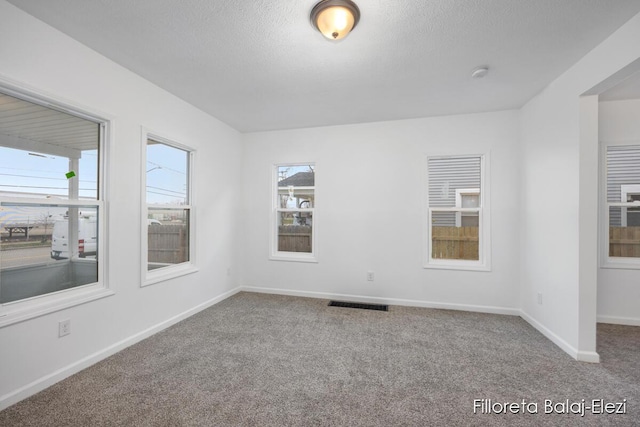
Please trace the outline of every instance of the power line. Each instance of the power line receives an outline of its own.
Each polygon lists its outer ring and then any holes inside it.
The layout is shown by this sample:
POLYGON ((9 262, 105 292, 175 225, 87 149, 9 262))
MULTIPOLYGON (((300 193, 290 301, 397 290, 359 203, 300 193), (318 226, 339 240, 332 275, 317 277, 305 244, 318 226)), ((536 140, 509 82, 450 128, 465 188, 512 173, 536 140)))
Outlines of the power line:
MULTIPOLYGON (((68 187, 60 187, 38 186, 34 186, 16 185, 4 184, 0 184, 0 187, 4 187, 23 188, 44 189, 51 189, 68 190, 68 187)), ((95 188, 80 188, 79 191, 94 191, 97 189, 95 188)))
MULTIPOLYGON (((46 180, 60 180, 65 181, 68 179, 64 178, 43 177, 38 176, 26 175, 10 174, 0 173, 1 176, 9 176, 25 178, 41 179, 46 180)), ((85 180, 79 180, 79 182, 87 182, 94 183, 97 181, 85 180)))
MULTIPOLYGON (((176 195, 168 194, 147 190, 147 193, 155 194, 164 196, 168 197, 172 197, 176 199, 182 199, 180 198, 182 197, 177 197, 176 195)), ((184 197, 182 198, 183 199, 184 199, 184 197)))
POLYGON ((158 187, 146 185, 147 188, 152 188, 158 190, 174 193, 181 195, 186 195, 186 192, 182 192, 158 187))
POLYGON ((159 190, 162 192, 159 192, 147 189, 146 192, 156 194, 160 194, 173 197, 185 197, 185 195, 180 195, 164 193, 162 189, 159 190))
POLYGON ((16 170, 23 171, 36 172, 54 174, 58 174, 58 175, 63 172, 57 171, 51 171, 35 169, 14 168, 11 167, 1 166, 0 165, 0 169, 16 170))
POLYGON ((157 167, 157 168, 166 170, 171 171, 175 173, 186 175, 186 173, 181 171, 164 166, 154 162, 150 161, 147 160, 147 163, 157 167))

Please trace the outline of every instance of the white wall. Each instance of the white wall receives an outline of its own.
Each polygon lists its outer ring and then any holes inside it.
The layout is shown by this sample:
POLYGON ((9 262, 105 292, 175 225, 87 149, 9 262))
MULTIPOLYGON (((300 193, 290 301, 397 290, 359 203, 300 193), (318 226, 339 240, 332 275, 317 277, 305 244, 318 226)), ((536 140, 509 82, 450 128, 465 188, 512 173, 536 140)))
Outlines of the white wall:
POLYGON ((58 99, 113 118, 109 196, 109 282, 116 295, 0 329, 0 408, 25 396, 193 310, 233 290, 236 281, 252 289, 316 296, 344 296, 397 303, 512 313, 521 308, 523 316, 573 356, 589 359, 595 356, 595 299, 597 264, 587 262, 597 250, 594 235, 581 238, 580 233, 598 231, 592 210, 597 189, 588 173, 597 170, 593 143, 580 141, 580 95, 640 56, 640 14, 630 21, 518 111, 239 135, 236 131, 115 64, 4 1, 0 0, 0 76, 58 99), (195 184, 199 236, 197 246, 200 272, 146 288, 139 288, 140 224, 130 218, 140 218, 140 126, 198 149, 195 184), (492 272, 470 272, 423 269, 423 214, 425 158, 428 154, 462 154, 491 153, 492 272), (317 165, 317 192, 318 264, 269 261, 271 166, 274 162, 314 161, 317 165), (63 318, 72 320, 72 335, 57 339, 57 322, 63 318), (365 273, 374 270, 377 280, 367 283, 365 273), (537 293, 543 293, 543 305, 536 304, 537 293))
MULTIPOLYGON (((628 324, 640 326, 640 270, 604 269, 600 268, 598 272, 598 321, 613 323, 628 324)), ((603 142, 626 142, 635 141, 640 144, 640 98, 631 100, 599 102, 599 139, 603 142)))
POLYGON ((597 264, 594 260, 597 252, 597 178, 597 138, 580 139, 580 96, 640 56, 640 14, 628 22, 530 101, 521 109, 522 179, 521 197, 522 209, 521 225, 522 233, 521 305, 524 317, 566 351, 582 360, 599 360, 595 350, 596 294, 597 264), (543 293, 543 305, 537 304, 537 293, 543 293))
POLYGON ((233 277, 227 276, 227 267, 233 267, 238 211, 237 196, 240 190, 242 145, 239 133, 202 112, 135 75, 5 2, 0 0, 0 78, 46 93, 52 97, 113 118, 113 136, 110 149, 110 173, 107 182, 109 194, 108 265, 109 286, 117 293, 110 297, 8 326, 0 329, 0 409, 132 341, 177 316, 214 300, 235 287, 233 277), (140 289, 140 163, 141 125, 196 149, 195 196, 198 237, 197 248, 199 272, 177 279, 140 289), (71 319, 72 334, 61 339, 57 338, 57 322, 63 319, 71 319))
POLYGON ((519 299, 518 278, 519 190, 518 111, 506 111, 491 113, 259 133, 245 134, 242 284, 248 287, 300 295, 333 296, 348 295, 359 300, 386 301, 393 303, 516 313, 519 299), (423 236, 426 165, 426 155, 484 154, 490 153, 492 244, 493 267, 491 272, 478 272, 423 269, 424 240, 423 236), (316 162, 316 213, 318 264, 268 260, 269 250, 272 164, 284 162, 316 162), (366 282, 366 271, 375 272, 375 282, 366 282))

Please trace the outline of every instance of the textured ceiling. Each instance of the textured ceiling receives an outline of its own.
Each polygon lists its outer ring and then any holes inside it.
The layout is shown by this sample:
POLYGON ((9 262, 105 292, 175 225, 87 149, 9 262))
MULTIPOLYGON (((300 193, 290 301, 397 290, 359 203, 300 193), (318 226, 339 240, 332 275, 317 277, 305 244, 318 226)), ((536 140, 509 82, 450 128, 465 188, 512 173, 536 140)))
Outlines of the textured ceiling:
POLYGON ((8 0, 15 5, 242 132, 355 123, 518 108, 640 10, 639 0, 356 0, 363 16, 353 33, 337 44, 326 40, 309 24, 309 13, 317 0, 55 0, 8 0), (469 78, 472 70, 478 65, 488 65, 491 73, 482 80, 469 78))

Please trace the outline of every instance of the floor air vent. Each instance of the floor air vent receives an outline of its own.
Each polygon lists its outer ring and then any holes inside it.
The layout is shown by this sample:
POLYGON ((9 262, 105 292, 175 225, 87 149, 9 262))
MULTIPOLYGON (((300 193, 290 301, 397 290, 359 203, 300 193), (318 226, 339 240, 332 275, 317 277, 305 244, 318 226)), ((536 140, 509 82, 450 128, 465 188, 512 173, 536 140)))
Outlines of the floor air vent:
POLYGON ((382 311, 388 311, 388 305, 376 304, 370 304, 350 302, 334 301, 330 301, 328 305, 331 306, 339 307, 354 308, 371 310, 382 311))

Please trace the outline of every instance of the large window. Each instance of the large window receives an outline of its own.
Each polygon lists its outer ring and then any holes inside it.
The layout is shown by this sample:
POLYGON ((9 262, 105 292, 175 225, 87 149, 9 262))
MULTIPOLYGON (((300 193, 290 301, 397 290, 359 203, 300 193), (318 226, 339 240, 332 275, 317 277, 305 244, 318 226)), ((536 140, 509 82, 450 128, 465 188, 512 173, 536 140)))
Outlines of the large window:
POLYGON ((81 289, 84 298, 94 290, 96 294, 106 290, 102 282, 104 221, 103 192, 101 180, 106 125, 100 120, 64 107, 59 109, 50 108, 51 103, 8 89, 0 90, 0 313, 10 319, 36 305, 40 308, 69 302, 69 298, 77 297, 81 289))
POLYGON ((193 232, 194 226, 192 206, 191 177, 193 151, 189 148, 157 136, 145 134, 144 149, 144 173, 145 177, 144 194, 145 205, 142 224, 143 234, 143 284, 151 284, 169 277, 193 271, 193 232))
POLYGON ((488 188, 484 178, 486 163, 486 156, 457 156, 453 157, 428 157, 427 162, 428 177, 427 246, 426 267, 442 268, 477 269, 484 270, 489 269, 489 224, 486 192, 488 188))
POLYGON ((278 259, 298 261, 315 261, 315 165, 311 163, 302 163, 299 164, 276 165, 274 169, 274 227, 272 235, 272 259, 278 259))
POLYGON ((604 236, 603 257, 604 267, 640 268, 640 143, 633 144, 613 145, 604 145, 603 154, 604 161, 603 188, 602 194, 605 199, 602 204, 603 208, 602 222, 603 226, 602 236, 604 236))

